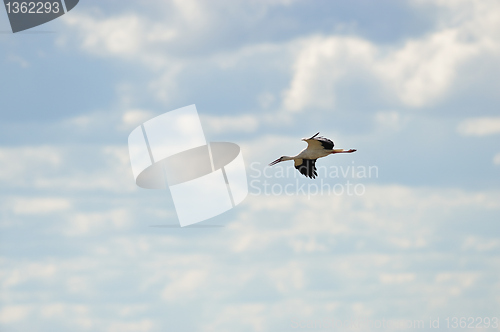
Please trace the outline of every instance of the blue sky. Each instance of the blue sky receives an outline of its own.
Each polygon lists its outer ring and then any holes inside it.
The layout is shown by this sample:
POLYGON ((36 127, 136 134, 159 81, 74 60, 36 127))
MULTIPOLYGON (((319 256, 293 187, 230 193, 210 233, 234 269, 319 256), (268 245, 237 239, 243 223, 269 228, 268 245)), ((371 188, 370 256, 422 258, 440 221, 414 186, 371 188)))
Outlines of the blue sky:
POLYGON ((0 196, 0 324, 2 331, 294 331, 292 322, 308 322, 326 319, 416 320, 440 317, 441 328, 447 317, 497 317, 500 304, 500 240, 498 219, 500 211, 500 119, 499 106, 500 4, 496 1, 437 0, 389 1, 156 1, 140 2, 111 0, 101 3, 81 1, 71 12, 50 23, 12 35, 6 13, 0 10, 0 196), (246 200, 234 209, 203 223, 222 227, 189 228, 151 227, 178 223, 169 191, 144 190, 134 185, 127 148, 127 135, 138 125, 154 116, 191 104, 197 105, 207 140, 235 142, 241 146, 250 181, 272 185, 345 184, 346 180, 365 187, 364 195, 265 195, 252 188, 246 200), (379 176, 306 179, 256 176, 268 163, 282 155, 294 155, 305 146, 299 139, 319 132, 335 141, 337 148, 357 148, 353 155, 337 155, 318 161, 318 167, 377 167, 379 176))

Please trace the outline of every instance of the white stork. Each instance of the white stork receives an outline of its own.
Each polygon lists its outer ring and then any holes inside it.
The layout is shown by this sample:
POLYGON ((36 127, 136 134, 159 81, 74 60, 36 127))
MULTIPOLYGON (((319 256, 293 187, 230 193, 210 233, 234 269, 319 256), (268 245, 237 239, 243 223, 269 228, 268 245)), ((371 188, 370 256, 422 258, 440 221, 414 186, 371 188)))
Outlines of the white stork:
POLYGON ((331 154, 342 153, 351 153, 357 151, 354 149, 347 150, 341 149, 333 149, 334 145, 333 141, 327 138, 319 136, 319 132, 309 138, 303 138, 302 141, 308 142, 308 147, 295 156, 290 157, 288 156, 282 156, 268 165, 272 166, 280 162, 290 160, 294 160, 295 168, 302 174, 310 178, 315 178, 317 175, 315 163, 317 159, 331 154))

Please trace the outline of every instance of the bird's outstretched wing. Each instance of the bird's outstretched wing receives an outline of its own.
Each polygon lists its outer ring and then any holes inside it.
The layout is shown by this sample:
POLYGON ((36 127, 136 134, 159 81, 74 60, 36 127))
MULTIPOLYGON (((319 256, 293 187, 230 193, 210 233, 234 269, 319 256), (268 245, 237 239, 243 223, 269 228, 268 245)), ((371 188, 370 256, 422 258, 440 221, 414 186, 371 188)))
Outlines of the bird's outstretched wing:
POLYGON ((302 174, 307 177, 314 179, 317 175, 317 173, 315 165, 316 159, 295 159, 295 168, 302 174))
POLYGON ((305 139, 308 144, 308 149, 319 149, 332 150, 334 146, 334 142, 329 139, 324 137, 318 136, 319 132, 316 134, 309 139, 305 139))

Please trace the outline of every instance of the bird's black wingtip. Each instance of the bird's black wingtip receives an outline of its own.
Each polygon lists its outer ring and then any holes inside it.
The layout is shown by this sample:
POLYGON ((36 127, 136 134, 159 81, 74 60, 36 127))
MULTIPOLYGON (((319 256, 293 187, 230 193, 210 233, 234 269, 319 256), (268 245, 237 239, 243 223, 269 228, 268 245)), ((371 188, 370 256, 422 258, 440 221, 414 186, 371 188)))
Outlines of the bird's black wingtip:
POLYGON ((318 132, 309 139, 312 139, 319 135, 320 132, 318 132))

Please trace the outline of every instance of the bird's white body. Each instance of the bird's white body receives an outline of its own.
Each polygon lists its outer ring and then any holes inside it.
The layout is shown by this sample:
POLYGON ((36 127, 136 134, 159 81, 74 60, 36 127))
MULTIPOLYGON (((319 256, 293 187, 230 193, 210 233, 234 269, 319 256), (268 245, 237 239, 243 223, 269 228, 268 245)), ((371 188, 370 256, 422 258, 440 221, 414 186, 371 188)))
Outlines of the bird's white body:
POLYGON ((311 149, 308 147, 300 152, 298 155, 293 158, 294 159, 316 159, 320 158, 325 157, 330 154, 332 154, 333 150, 317 149, 311 149))
POLYGON ((294 160, 295 168, 302 174, 311 178, 315 178, 317 176, 315 164, 316 160, 319 158, 325 157, 331 154, 340 153, 351 153, 357 151, 354 149, 347 150, 339 149, 333 149, 334 143, 329 139, 322 137, 317 137, 319 132, 312 137, 301 139, 308 143, 308 147, 295 156, 290 157, 288 156, 283 156, 269 164, 271 166, 283 161, 294 160))

